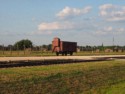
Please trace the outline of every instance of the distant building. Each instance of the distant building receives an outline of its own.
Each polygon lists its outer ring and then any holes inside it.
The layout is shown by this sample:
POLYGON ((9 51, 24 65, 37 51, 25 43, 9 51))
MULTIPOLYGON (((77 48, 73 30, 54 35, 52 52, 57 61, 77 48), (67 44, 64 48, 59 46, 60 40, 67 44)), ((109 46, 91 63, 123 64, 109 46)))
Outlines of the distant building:
POLYGON ((118 49, 118 52, 124 52, 124 50, 122 49, 118 49))
POLYGON ((105 49, 105 52, 110 53, 108 52, 113 52, 113 50, 111 49, 105 49))
POLYGON ((80 48, 77 48, 77 52, 80 52, 80 48))
POLYGON ((96 49, 95 52, 99 53, 100 51, 100 49, 96 49))

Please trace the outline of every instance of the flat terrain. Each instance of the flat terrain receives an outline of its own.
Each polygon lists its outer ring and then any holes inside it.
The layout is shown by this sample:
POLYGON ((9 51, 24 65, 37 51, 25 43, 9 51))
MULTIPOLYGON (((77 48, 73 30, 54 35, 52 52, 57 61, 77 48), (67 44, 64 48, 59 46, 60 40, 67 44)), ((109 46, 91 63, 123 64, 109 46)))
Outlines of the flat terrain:
POLYGON ((64 64, 56 65, 40 66, 24 67, 8 68, 4 68, 0 69, 0 94, 125 94, 125 60, 118 59, 118 60, 107 61, 83 63, 64 64))
MULTIPOLYGON (((39 56, 56 56, 56 54, 51 52, 52 51, 44 51, 46 52, 42 51, 0 51, 0 57, 29 57, 36 56, 34 57, 39 56)), ((91 51, 80 51, 82 52, 73 53, 74 56, 90 56, 94 55, 92 56, 99 55, 125 55, 125 51, 123 52, 106 52, 102 51, 98 52, 93 51, 95 52, 91 51)))
POLYGON ((101 55, 97 56, 51 56, 47 57, 49 56, 45 57, 46 56, 42 57, 44 56, 38 57, 0 57, 0 61, 21 61, 32 60, 30 61, 35 60, 51 60, 54 59, 54 60, 58 59, 56 60, 61 59, 78 59, 89 60, 103 58, 125 58, 125 55, 101 55))

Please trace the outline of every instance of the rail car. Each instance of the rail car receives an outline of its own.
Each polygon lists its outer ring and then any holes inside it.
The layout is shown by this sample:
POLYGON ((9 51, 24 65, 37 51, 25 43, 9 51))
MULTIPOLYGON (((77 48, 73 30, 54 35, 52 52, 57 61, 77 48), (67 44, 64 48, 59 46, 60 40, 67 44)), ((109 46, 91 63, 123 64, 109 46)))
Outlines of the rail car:
POLYGON ((57 37, 53 39, 52 44, 52 52, 56 52, 57 57, 59 54, 66 55, 68 54, 73 55, 73 52, 77 52, 77 42, 61 41, 58 37, 57 39, 57 37))

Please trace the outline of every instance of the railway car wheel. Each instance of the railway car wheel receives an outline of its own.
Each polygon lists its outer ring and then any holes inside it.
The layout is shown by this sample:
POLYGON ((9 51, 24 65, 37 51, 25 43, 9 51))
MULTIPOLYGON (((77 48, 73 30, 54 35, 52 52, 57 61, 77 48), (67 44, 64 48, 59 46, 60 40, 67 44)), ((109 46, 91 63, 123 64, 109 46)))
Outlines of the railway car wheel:
POLYGON ((73 54, 73 52, 70 52, 70 56, 74 55, 73 54))
POLYGON ((56 55, 59 56, 59 54, 60 53, 56 52, 56 55))
POLYGON ((64 53, 62 53, 62 56, 64 56, 64 53))
POLYGON ((65 56, 67 56, 67 53, 65 51, 65 56))

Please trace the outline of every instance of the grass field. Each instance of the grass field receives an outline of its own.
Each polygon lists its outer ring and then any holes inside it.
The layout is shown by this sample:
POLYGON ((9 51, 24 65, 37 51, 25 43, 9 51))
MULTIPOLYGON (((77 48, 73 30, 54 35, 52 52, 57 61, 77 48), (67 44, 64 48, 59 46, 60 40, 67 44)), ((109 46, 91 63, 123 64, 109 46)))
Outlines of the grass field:
POLYGON ((56 54, 49 51, 49 52, 35 51, 24 51, 26 52, 22 51, 11 51, 13 52, 9 51, 3 51, 5 52, 1 51, 0 52, 0 57, 5 57, 3 56, 10 57, 16 57, 21 56, 19 57, 26 56, 52 56, 56 55, 56 54))
POLYGON ((4 69, 0 69, 0 94, 125 94, 125 60, 116 60, 114 61, 92 62, 86 63, 63 64, 57 65, 40 66, 28 67, 10 68, 4 69))
MULTIPOLYGON (((3 56, 10 57, 23 56, 56 56, 56 54, 51 52, 51 51, 46 52, 38 51, 24 51, 26 52, 22 51, 11 51, 13 52, 9 51, 3 51, 5 52, 1 51, 0 52, 0 57, 5 57, 3 56)), ((96 55, 125 55, 125 52, 94 52, 88 51, 84 51, 82 52, 78 52, 73 54, 73 55, 78 56, 83 56, 96 55)))

